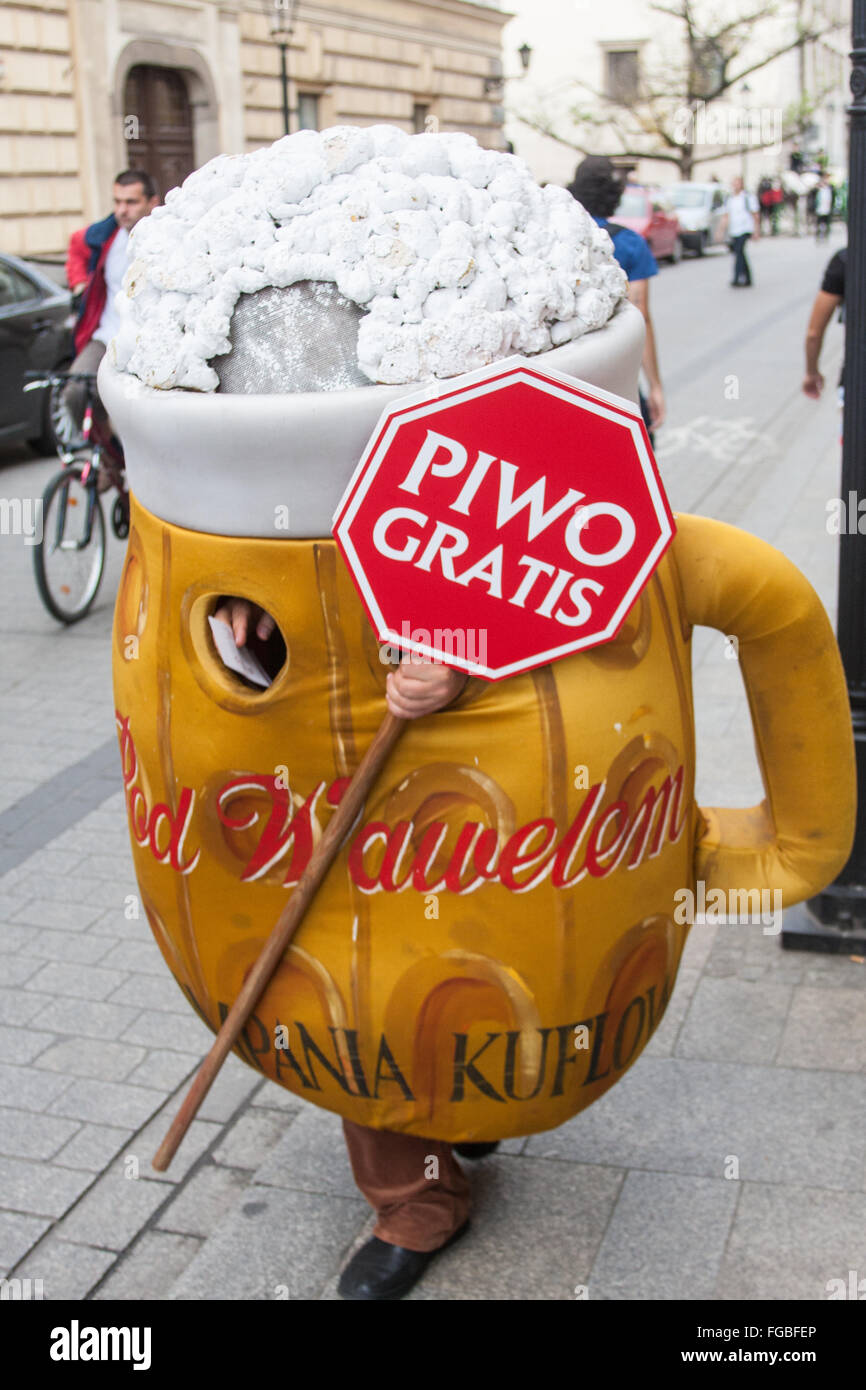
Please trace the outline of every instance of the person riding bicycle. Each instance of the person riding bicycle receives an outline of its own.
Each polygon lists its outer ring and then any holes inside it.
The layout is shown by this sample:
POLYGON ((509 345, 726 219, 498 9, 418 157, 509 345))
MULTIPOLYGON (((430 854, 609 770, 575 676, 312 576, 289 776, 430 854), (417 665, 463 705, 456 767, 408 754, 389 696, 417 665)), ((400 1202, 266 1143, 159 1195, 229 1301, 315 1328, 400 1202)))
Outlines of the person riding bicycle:
MULTIPOLYGON (((153 178, 145 170, 129 169, 118 174, 113 187, 114 211, 107 218, 89 225, 84 233, 84 242, 89 251, 88 280, 81 301, 79 317, 75 332, 76 357, 70 369, 74 373, 96 373, 105 351, 119 324, 114 302, 127 267, 127 248, 130 230, 157 206, 159 198, 153 178)), ((80 430, 86 405, 87 393, 85 383, 71 382, 64 394, 64 404, 80 430)))

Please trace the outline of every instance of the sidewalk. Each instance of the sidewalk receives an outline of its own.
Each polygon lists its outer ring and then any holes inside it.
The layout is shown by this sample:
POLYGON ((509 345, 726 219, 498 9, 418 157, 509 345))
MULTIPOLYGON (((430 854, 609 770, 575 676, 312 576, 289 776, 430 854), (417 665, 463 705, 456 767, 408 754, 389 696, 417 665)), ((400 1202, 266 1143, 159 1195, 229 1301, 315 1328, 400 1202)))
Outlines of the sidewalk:
MULTIPOLYGON (((170 979, 145 919, 134 916, 135 885, 110 721, 108 610, 78 632, 62 636, 78 699, 93 699, 93 718, 76 723, 59 682, 45 700, 53 743, 34 730, 23 668, 3 674, 0 699, 12 722, 0 823, 0 1119, 0 1267, 6 1275, 42 1280, 47 1299, 332 1299, 346 1255, 369 1236, 373 1218, 352 1181, 337 1117, 295 1099, 231 1057, 167 1175, 155 1175, 149 1162, 211 1038, 170 979)), ((823 1299, 828 1280, 866 1269, 866 989, 866 965, 848 959, 782 952, 777 939, 752 926, 695 926, 664 1021, 636 1065, 602 1100, 556 1131, 512 1141, 471 1168, 476 1204, 469 1238, 435 1261, 413 1299, 572 1299, 583 1285, 592 1299, 823 1299)), ((699 448, 700 424, 689 448, 659 448, 672 505, 732 521, 780 546, 807 574, 833 612, 837 539, 826 534, 826 501, 838 493, 837 419, 830 391, 819 407, 789 394, 776 415, 771 443, 744 439, 741 455, 720 465, 699 448)), ((739 675, 720 634, 702 631, 694 639, 700 802, 745 803, 762 797, 739 675)), ((37 661, 43 635, 20 641, 37 661)))

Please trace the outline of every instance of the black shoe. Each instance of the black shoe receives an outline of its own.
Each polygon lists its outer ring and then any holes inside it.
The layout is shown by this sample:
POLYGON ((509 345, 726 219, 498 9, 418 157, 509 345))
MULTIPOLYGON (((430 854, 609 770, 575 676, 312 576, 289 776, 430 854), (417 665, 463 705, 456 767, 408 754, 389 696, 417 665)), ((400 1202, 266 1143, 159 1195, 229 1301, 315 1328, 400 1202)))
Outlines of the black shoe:
POLYGON ((352 1301, 395 1300, 401 1299, 414 1287, 436 1255, 456 1242, 469 1229, 468 1219, 443 1246, 428 1252, 420 1252, 393 1245, 373 1237, 353 1257, 341 1275, 337 1291, 343 1299, 352 1301))
POLYGON ((494 1152, 499 1146, 499 1140, 490 1142, 474 1142, 458 1143, 453 1146, 456 1153, 465 1158, 476 1159, 486 1156, 494 1152))

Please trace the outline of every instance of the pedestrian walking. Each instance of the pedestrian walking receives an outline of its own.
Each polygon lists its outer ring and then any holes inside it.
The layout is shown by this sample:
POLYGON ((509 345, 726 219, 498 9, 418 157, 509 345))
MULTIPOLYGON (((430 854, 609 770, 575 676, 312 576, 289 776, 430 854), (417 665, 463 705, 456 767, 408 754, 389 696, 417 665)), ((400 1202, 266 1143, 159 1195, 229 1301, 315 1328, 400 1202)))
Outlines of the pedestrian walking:
POLYGON ((757 199, 745 190, 742 178, 734 177, 732 191, 725 205, 723 228, 735 257, 733 274, 732 287, 749 286, 753 284, 751 269, 745 253, 746 242, 753 234, 756 240, 760 238, 760 211, 757 199))
POLYGON ((815 201, 816 231, 816 240, 826 239, 829 235, 834 199, 834 190, 826 173, 824 173, 816 190, 815 201))
POLYGON ((645 321, 645 338, 642 366, 648 385, 648 397, 639 391, 641 411, 654 446, 654 431, 664 422, 666 409, 657 356, 654 330, 649 308, 649 279, 658 274, 658 266, 646 240, 639 233, 608 220, 621 201, 624 184, 617 176, 612 161, 604 156, 588 156, 578 167, 569 190, 599 225, 607 231, 612 239, 615 257, 627 276, 629 300, 641 311, 645 321))

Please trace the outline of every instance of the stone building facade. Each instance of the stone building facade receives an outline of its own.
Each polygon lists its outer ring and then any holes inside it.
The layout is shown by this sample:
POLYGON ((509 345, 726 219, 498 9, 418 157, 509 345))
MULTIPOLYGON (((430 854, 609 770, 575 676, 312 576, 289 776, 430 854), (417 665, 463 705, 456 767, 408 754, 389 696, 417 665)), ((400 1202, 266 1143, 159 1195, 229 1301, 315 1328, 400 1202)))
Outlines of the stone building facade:
MULTIPOLYGON (((272 36, 268 0, 4 0, 0 7, 0 249, 18 255, 44 255, 64 251, 71 231, 109 211, 112 180, 117 171, 132 164, 150 168, 164 191, 214 155, 250 150, 283 135, 283 90, 278 42, 272 36)), ((503 147, 501 96, 495 81, 501 70, 501 31, 508 18, 495 3, 467 3, 463 0, 329 0, 323 4, 301 2, 287 54, 291 127, 392 122, 411 132, 435 117, 441 130, 466 130, 487 147, 503 147)), ((289 0, 269 0, 274 10, 287 10, 289 0)))

